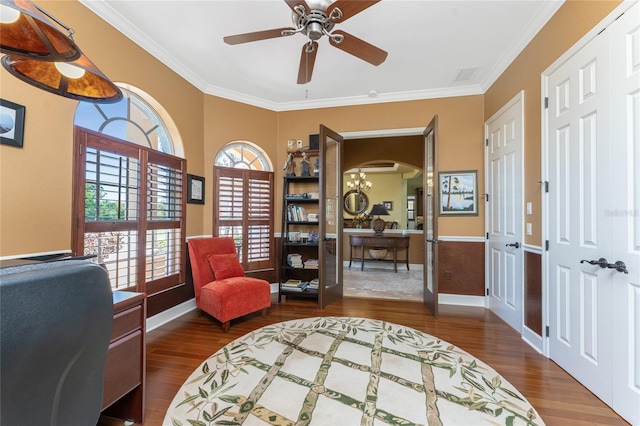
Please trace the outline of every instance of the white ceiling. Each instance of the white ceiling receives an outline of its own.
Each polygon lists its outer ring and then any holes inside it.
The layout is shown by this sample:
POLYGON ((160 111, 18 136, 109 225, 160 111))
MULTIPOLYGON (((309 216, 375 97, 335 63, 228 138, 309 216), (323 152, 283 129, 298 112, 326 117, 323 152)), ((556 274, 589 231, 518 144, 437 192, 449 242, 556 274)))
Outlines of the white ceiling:
POLYGON ((292 26, 291 10, 283 0, 198 0, 143 0, 133 1, 79 0, 87 7, 195 86, 206 93, 278 111, 479 94, 484 93, 556 11, 564 0, 384 0, 334 27, 364 40, 388 52, 387 61, 376 67, 330 45, 326 37, 321 38, 311 82, 305 85, 296 84, 301 49, 307 37, 301 34, 231 46, 223 42, 223 36, 292 26), (461 70, 471 75, 467 80, 455 81, 461 70), (372 91, 378 92, 374 98, 368 94, 372 91))

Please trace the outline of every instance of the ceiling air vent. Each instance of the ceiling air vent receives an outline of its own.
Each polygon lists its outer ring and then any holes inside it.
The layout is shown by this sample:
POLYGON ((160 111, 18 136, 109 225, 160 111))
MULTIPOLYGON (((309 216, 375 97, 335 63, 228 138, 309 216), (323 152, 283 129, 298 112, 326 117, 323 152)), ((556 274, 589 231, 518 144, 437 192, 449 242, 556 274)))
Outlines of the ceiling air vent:
POLYGON ((455 82, 470 81, 474 75, 478 68, 476 67, 472 67, 474 68, 469 68, 459 69, 455 78, 454 79, 455 82))

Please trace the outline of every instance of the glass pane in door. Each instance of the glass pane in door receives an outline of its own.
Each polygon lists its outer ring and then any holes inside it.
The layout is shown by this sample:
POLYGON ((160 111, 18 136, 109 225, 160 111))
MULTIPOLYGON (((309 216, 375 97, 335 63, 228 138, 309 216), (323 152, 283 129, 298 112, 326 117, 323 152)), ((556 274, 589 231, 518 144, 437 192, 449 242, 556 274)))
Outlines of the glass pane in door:
POLYGON ((320 250, 320 259, 321 267, 319 273, 320 282, 319 299, 319 306, 322 308, 341 298, 343 294, 342 273, 342 215, 341 191, 342 185, 341 158, 342 136, 321 125, 320 130, 320 138, 322 143, 321 168, 321 180, 320 185, 321 197, 320 250))

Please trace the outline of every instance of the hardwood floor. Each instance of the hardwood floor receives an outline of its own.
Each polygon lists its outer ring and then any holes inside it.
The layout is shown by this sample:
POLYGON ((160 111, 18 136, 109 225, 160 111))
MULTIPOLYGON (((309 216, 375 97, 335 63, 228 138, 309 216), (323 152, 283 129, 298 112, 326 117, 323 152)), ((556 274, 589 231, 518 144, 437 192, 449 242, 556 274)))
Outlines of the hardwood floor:
MULTIPOLYGON (((230 332, 225 335, 217 321, 197 311, 193 311, 147 334, 146 425, 161 425, 169 404, 185 380, 206 358, 231 341, 255 329, 273 323, 306 317, 325 316, 347 316, 372 318, 409 326, 438 337, 463 349, 491 366, 520 391, 536 409, 547 425, 623 425, 628 424, 606 405, 554 363, 536 352, 522 340, 518 334, 494 314, 482 308, 442 305, 439 319, 434 319, 422 303, 379 299, 345 298, 320 311, 314 301, 290 299, 280 304, 273 304, 266 319, 257 313, 232 321, 230 332)), ((122 425, 122 421, 102 417, 98 426, 122 425)))

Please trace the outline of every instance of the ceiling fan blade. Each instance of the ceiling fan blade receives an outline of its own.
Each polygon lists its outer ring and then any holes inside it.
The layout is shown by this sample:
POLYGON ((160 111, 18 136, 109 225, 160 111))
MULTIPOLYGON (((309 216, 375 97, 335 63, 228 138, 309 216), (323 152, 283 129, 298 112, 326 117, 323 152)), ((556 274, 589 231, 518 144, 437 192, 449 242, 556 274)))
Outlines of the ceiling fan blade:
POLYGON ((342 35, 345 39, 340 43, 335 42, 332 38, 329 38, 330 44, 373 65, 379 65, 385 61, 388 54, 387 52, 360 39, 350 34, 340 30, 334 30, 331 35, 342 35))
POLYGON ((342 13, 342 18, 334 22, 343 22, 355 15, 361 12, 379 2, 381 0, 337 0, 328 7, 326 12, 327 16, 330 16, 333 9, 338 8, 342 13))
POLYGON ((300 62, 297 84, 303 84, 308 83, 311 79, 318 47, 318 43, 314 41, 311 45, 311 49, 309 49, 309 44, 307 43, 303 45, 300 62))
POLYGON ((282 31, 285 30, 295 31, 295 28, 289 27, 284 27, 286 28, 281 28, 261 31, 241 34, 223 37, 224 42, 228 44, 233 45, 256 41, 280 37, 287 36, 282 34, 282 31))
POLYGON ((308 14, 310 10, 308 6, 305 1, 306 0, 284 0, 291 9, 295 12, 295 6, 299 5, 303 5, 307 14, 308 14))

